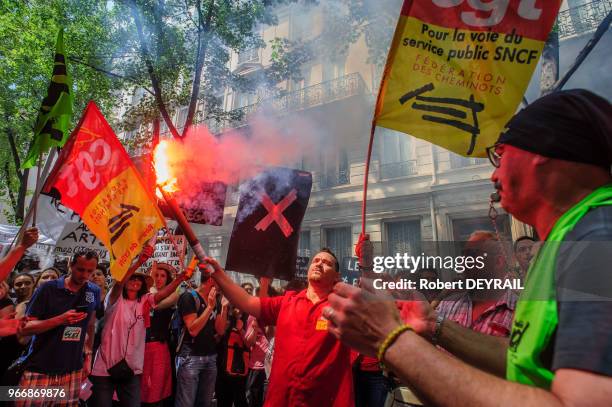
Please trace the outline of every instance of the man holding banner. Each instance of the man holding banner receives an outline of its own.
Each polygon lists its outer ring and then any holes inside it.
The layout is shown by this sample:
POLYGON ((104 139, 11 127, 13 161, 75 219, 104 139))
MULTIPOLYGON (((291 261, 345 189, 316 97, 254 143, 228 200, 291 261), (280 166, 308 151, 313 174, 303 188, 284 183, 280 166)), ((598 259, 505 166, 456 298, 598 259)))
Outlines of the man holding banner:
POLYGON ((504 209, 521 221, 534 226, 545 242, 529 270, 523 291, 517 305, 509 343, 470 331, 446 320, 440 321, 424 299, 408 302, 401 321, 395 302, 388 297, 341 283, 336 286, 324 314, 330 321, 330 331, 344 342, 365 354, 374 355, 429 404, 443 406, 605 406, 612 400, 612 284, 608 268, 612 261, 612 177, 609 170, 612 160, 612 107, 608 101, 587 91, 575 90, 552 93, 534 102, 512 119, 496 144, 489 149, 490 159, 495 168, 492 178, 504 209), (439 351, 428 340, 441 345, 466 363, 439 351))

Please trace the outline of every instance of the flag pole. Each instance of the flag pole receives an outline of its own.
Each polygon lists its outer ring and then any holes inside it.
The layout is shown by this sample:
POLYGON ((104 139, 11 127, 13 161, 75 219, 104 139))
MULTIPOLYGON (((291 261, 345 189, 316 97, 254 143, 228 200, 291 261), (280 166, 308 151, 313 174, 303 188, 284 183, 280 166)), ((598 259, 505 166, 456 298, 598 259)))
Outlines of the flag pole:
MULTIPOLYGON (((40 195, 42 189, 42 185, 38 181, 38 179, 43 178, 47 178, 51 165, 51 164, 55 158, 55 154, 57 153, 57 148, 51 149, 46 161, 45 165, 42 171, 42 176, 37 176, 37 185, 35 188, 35 192, 27 211, 22 224, 18 232, 11 243, 10 247, 12 248, 16 241, 18 236, 20 236, 33 215, 35 213, 38 200, 38 196, 40 195)), ((32 225, 35 226, 35 220, 32 225)), ((40 169, 40 162, 39 167, 40 169)))
POLYGON ((31 205, 33 212, 32 227, 36 227, 37 211, 37 206, 39 194, 40 193, 39 188, 41 174, 42 160, 42 151, 38 157, 37 170, 37 174, 35 186, 35 194, 32 199, 31 205))
POLYGON ((375 135, 376 123, 375 119, 373 119, 371 124, 371 128, 369 141, 365 164, 364 182, 362 203, 361 214, 362 225, 361 232, 362 235, 365 235, 366 216, 367 204, 367 195, 369 174, 370 164, 373 147, 374 135, 375 135))

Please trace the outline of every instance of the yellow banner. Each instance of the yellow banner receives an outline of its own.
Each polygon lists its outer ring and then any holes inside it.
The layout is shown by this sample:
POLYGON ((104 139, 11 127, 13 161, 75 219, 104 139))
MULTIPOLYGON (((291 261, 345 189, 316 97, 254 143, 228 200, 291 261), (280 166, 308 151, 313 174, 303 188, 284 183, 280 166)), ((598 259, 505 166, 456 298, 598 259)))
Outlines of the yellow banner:
POLYGON ((428 2, 406 1, 400 17, 386 66, 375 113, 375 119, 378 126, 396 130, 424 139, 464 156, 486 157, 485 147, 493 145, 519 105, 544 46, 543 38, 550 30, 557 9, 549 9, 544 13, 531 10, 530 14, 523 10, 522 19, 520 2, 514 1, 506 11, 506 15, 494 21, 498 26, 484 27, 481 19, 475 22, 469 19, 469 2, 461 5, 463 12, 453 12, 452 2, 440 7, 428 2), (542 24, 535 28, 525 24, 542 24), (480 25, 472 28, 467 22, 480 25), (511 7, 519 8, 512 13, 511 7))

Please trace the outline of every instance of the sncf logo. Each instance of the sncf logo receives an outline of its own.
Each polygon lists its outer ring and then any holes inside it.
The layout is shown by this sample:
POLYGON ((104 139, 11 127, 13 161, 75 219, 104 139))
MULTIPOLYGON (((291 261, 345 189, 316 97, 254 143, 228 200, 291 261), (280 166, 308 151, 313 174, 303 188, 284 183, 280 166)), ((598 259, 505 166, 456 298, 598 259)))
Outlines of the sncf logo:
MULTIPOLYGON (((489 1, 475 0, 467 0, 468 4, 474 11, 465 11, 460 14, 460 18, 464 24, 477 27, 489 27, 499 24, 504 18, 508 9, 511 0, 493 0, 489 1)), ((538 20, 542 13, 542 9, 535 6, 536 0, 520 0, 517 12, 519 16, 527 20, 538 20)), ((434 4, 442 8, 452 8, 460 5, 466 0, 431 0, 434 4)))

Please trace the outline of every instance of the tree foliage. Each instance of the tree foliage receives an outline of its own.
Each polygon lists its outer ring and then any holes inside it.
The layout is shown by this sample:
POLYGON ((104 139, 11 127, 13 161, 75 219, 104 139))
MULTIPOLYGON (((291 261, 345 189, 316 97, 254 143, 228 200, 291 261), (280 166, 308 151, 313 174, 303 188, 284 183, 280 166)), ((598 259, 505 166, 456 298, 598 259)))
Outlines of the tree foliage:
POLYGON ((112 55, 115 51, 114 41, 109 36, 110 16, 104 4, 99 2, 0 0, 0 191, 8 207, 5 214, 10 221, 19 223, 23 220, 29 170, 21 171, 19 167, 33 139, 33 128, 51 77, 56 38, 60 27, 64 27, 66 52, 69 57, 68 69, 73 78, 75 94, 75 121, 89 99, 95 100, 106 113, 111 113, 116 104, 112 92, 116 87, 112 78, 101 72, 73 61, 94 58, 101 54, 112 55))

